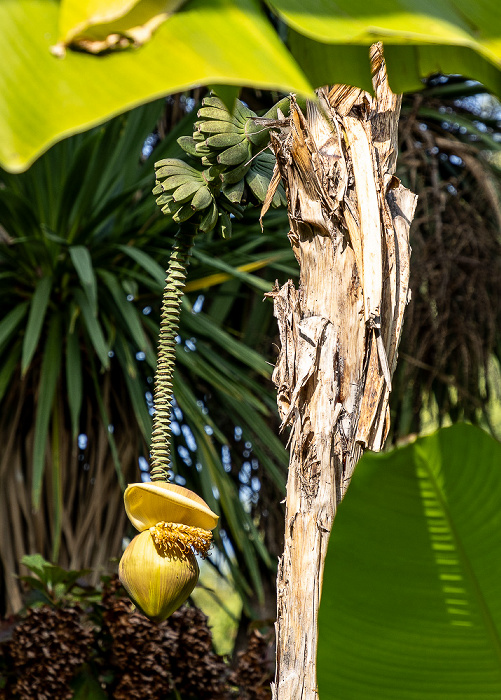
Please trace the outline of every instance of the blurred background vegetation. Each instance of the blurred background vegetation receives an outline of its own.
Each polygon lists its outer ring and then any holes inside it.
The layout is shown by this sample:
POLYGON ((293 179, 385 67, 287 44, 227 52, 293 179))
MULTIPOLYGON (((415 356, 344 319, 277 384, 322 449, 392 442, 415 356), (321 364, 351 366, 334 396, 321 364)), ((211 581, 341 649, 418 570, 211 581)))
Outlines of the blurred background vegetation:
MULTIPOLYGON (((115 569, 125 542, 133 535, 122 508, 123 485, 147 478, 155 350, 164 273, 175 229, 155 206, 153 161, 182 155, 175 138, 190 133, 203 90, 195 90, 140 107, 97 128, 58 143, 21 175, 0 171, 0 294, 3 301, 0 325, 0 434, 4 446, 0 460, 0 605, 3 616, 19 611, 23 602, 22 585, 14 574, 26 574, 20 558, 36 552, 67 569, 89 569, 90 586, 115 569)), ((271 374, 278 340, 270 302, 262 297, 274 284, 298 275, 289 241, 286 211, 268 212, 261 233, 258 210, 249 207, 229 241, 209 235, 198 237, 189 271, 178 341, 173 410, 172 480, 198 492, 220 516, 213 554, 202 568, 201 584, 192 598, 208 615, 218 653, 226 655, 245 648, 249 625, 269 630, 274 620, 276 561, 282 549, 284 496, 288 456, 279 430, 271 374)), ((501 336, 501 105, 477 82, 437 75, 430 79, 422 92, 405 96, 400 127, 399 178, 420 196, 412 230, 411 302, 408 306, 391 404, 393 445, 444 424, 465 420, 483 426, 495 436, 501 435, 501 336)), ((245 89, 240 96, 252 109, 265 111, 279 96, 245 89)))

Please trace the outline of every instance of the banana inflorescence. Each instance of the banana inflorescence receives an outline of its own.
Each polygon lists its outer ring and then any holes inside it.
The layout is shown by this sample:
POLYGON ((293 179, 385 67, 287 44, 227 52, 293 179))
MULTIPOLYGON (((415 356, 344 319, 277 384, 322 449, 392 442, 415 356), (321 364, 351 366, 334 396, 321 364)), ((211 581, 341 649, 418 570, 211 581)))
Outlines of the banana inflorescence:
MULTIPOLYGON (((237 99, 233 113, 229 111, 224 104, 215 94, 204 98, 195 123, 193 135, 179 138, 178 142, 191 162, 178 159, 166 159, 156 163, 156 185, 153 192, 157 197, 157 203, 164 213, 180 224, 189 220, 202 232, 208 232, 216 228, 223 237, 230 237, 233 217, 242 218, 244 205, 250 198, 254 198, 260 203, 264 202, 275 164, 275 157, 266 147, 269 141, 269 128, 265 128, 255 122, 257 115, 242 102, 237 99)), ((285 204, 285 194, 281 184, 276 191, 271 205, 277 207, 285 204)), ((276 106, 263 117, 267 118, 276 116, 276 106)))

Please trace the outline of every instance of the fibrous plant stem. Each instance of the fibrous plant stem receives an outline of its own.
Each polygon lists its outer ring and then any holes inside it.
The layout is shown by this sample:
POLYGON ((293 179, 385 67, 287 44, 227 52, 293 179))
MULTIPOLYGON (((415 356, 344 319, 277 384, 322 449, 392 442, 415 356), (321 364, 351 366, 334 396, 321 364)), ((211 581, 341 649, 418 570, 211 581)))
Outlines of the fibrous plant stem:
POLYGON ((388 400, 408 293, 409 267, 409 229, 417 198, 394 177, 397 152, 397 132, 400 98, 389 89, 381 44, 371 47, 374 95, 342 84, 317 90, 318 103, 308 103, 304 114, 292 97, 290 116, 270 139, 287 195, 290 226, 289 239, 300 268, 299 289, 290 281, 272 292, 282 348, 272 377, 277 387, 282 428, 290 427, 290 458, 286 504, 284 553, 279 562, 277 582, 277 661, 273 700, 319 700, 316 672, 317 630, 324 564, 330 532, 339 502, 343 498, 358 460, 365 449, 381 450, 389 428, 388 400))
POLYGON ((154 413, 151 443, 150 477, 152 481, 168 481, 170 455, 172 379, 174 370, 176 341, 179 325, 181 299, 184 292, 187 270, 197 228, 196 226, 185 224, 177 232, 174 241, 174 246, 170 257, 163 296, 158 347, 158 356, 154 387, 154 413))

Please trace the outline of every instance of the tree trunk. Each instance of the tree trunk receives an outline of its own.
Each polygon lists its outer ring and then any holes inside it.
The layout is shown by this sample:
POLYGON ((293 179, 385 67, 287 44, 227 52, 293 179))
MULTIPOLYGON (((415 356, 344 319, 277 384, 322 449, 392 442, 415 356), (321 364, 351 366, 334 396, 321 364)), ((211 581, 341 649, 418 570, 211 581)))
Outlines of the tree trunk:
POLYGON ((277 661, 273 700, 312 700, 318 697, 316 677, 317 624, 325 556, 336 507, 344 496, 354 469, 364 449, 381 450, 389 428, 388 401, 408 294, 410 248, 408 234, 416 203, 415 195, 403 187, 394 175, 397 153, 397 126, 401 99, 389 90, 381 45, 371 47, 374 97, 358 89, 339 85, 318 90, 319 104, 308 103, 305 116, 292 99, 290 118, 279 123, 279 132, 271 138, 279 172, 287 192, 290 229, 289 238, 300 267, 300 286, 296 290, 291 281, 271 292, 280 333, 281 349, 273 377, 278 391, 278 404, 283 427, 290 426, 290 462, 287 489, 284 553, 280 561, 277 584, 277 661))

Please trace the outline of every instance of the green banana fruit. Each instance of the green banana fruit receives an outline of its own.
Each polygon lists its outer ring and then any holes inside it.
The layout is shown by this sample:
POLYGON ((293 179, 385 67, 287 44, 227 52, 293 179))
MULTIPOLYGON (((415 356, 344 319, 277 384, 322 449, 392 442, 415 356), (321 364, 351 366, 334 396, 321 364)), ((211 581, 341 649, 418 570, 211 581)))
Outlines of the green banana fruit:
POLYGON ((199 123, 198 131, 202 133, 210 133, 214 134, 225 133, 240 133, 243 137, 243 130, 237 125, 232 122, 224 121, 215 121, 210 120, 199 123))
POLYGON ((244 192, 244 188, 245 182, 243 178, 233 184, 227 184, 223 185, 222 190, 223 193, 228 200, 234 203, 240 203, 244 192))
POLYGON ((223 172, 221 176, 224 184, 233 184, 237 182, 243 178, 251 167, 251 163, 245 163, 230 170, 223 172))
POLYGON ((197 143, 193 137, 189 136, 182 136, 177 139, 177 142, 184 151, 189 155, 194 156, 198 155, 195 147, 197 143))
POLYGON ((250 142, 246 139, 239 143, 221 152, 217 157, 218 163, 226 165, 238 165, 247 161, 251 158, 252 155, 250 142))
POLYGON ((228 113, 225 105, 221 99, 214 95, 203 97, 202 102, 203 107, 213 107, 221 110, 228 113))
POLYGON ((209 148, 213 148, 218 149, 228 148, 240 143, 245 137, 238 133, 219 133, 214 135, 207 138, 205 143, 209 148))
MULTIPOLYGON (((177 175, 172 175, 168 177, 160 183, 162 187, 164 192, 169 190, 173 190, 186 183, 195 180, 191 175, 183 174, 179 174, 177 175)), ((197 181, 198 181, 198 176, 196 177, 197 181)))
POLYGON ((203 232, 208 232, 212 230, 215 226, 217 222, 218 216, 218 208, 214 200, 211 205, 208 209, 207 213, 203 216, 199 225, 199 230, 203 232))
POLYGON ((184 203, 188 202, 199 189, 205 185, 199 180, 192 180, 181 185, 172 193, 172 197, 175 202, 180 203, 184 203))
POLYGON ((207 186, 202 186, 194 195, 190 205, 193 210, 196 211, 202 210, 206 208, 210 205, 213 200, 213 196, 211 192, 207 186))
POLYGON ((189 219, 194 214, 194 210, 192 209, 190 205, 187 204, 180 207, 172 216, 173 221, 177 223, 181 223, 189 219))
POLYGON ((222 181, 223 174, 226 166, 216 165, 211 164, 209 168, 203 171, 203 179, 209 182, 214 182, 212 181, 218 180, 222 181))
POLYGON ((226 121, 234 123, 234 119, 232 115, 225 109, 221 109, 214 107, 210 107, 202 107, 198 110, 197 115, 198 119, 211 119, 219 121, 226 121))
POLYGON ((246 181, 249 187, 259 202, 263 202, 266 196, 266 195, 270 181, 271 180, 256 170, 252 168, 246 177, 246 181))

